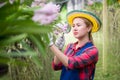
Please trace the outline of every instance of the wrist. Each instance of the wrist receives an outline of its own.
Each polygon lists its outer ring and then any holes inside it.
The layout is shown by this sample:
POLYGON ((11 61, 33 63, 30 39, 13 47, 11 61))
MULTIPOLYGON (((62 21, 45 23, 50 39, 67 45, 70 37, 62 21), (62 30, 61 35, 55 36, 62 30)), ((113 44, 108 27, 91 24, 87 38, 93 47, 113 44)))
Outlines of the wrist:
POLYGON ((49 47, 51 47, 55 44, 53 42, 49 44, 49 47))

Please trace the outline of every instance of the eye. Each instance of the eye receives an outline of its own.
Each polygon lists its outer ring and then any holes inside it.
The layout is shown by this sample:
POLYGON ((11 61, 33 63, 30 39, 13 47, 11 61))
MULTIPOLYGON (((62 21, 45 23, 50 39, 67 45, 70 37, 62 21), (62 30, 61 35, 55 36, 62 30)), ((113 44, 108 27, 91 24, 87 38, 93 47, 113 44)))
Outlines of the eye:
POLYGON ((78 28, 79 27, 83 26, 81 24, 77 24, 78 28))
POLYGON ((72 26, 73 27, 75 27, 74 23, 72 26))
POLYGON ((81 27, 80 23, 79 25, 76 26, 81 27))

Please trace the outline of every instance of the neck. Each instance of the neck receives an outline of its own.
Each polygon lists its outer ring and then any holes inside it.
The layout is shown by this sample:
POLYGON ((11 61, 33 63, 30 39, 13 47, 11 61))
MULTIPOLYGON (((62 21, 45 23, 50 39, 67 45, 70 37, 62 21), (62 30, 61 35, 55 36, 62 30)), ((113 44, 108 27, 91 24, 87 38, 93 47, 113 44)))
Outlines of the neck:
POLYGON ((89 40, 88 36, 78 39, 78 46, 81 46, 88 42, 89 40))

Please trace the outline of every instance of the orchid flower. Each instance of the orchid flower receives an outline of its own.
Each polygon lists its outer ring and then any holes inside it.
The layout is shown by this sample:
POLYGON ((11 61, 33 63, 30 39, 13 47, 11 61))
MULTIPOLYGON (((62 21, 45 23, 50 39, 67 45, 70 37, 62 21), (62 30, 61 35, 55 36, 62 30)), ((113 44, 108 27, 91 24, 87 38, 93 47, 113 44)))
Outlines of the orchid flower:
POLYGON ((9 3, 12 4, 13 4, 15 0, 9 0, 9 3))
POLYGON ((66 23, 59 23, 54 26, 55 27, 54 32, 54 34, 59 35, 57 34, 64 33, 68 33, 69 31, 69 25, 66 23))
POLYGON ((43 7, 45 5, 45 1, 38 0, 34 0, 31 5, 31 7, 37 7, 38 6, 43 7))
POLYGON ((88 3, 86 3, 90 6, 91 6, 95 3, 91 0, 88 0, 88 3))
POLYGON ((32 21, 39 22, 40 24, 44 24, 43 25, 52 23, 55 19, 56 20, 59 14, 60 8, 60 6, 52 3, 51 1, 50 3, 49 3, 45 5, 41 8, 35 11, 34 15, 32 19, 34 20, 32 21))
MULTIPOLYGON (((12 4, 13 4, 15 0, 9 0, 9 3, 12 4)), ((20 3, 23 3, 24 1, 25 0, 20 0, 20 3)))
POLYGON ((0 4, 0 8, 4 6, 4 5, 8 3, 6 2, 1 2, 0 4))

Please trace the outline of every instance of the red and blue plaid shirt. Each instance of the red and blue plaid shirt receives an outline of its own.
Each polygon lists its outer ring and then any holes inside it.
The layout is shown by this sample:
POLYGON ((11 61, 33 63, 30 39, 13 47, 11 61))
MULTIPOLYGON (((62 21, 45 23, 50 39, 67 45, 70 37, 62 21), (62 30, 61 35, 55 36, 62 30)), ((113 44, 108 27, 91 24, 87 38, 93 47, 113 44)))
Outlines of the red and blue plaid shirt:
MULTIPOLYGON (((70 70, 75 69, 79 69, 79 76, 80 80, 91 80, 92 72, 95 68, 95 66, 98 60, 98 51, 96 47, 94 46, 88 48, 84 50, 84 52, 82 54, 77 56, 75 55, 85 44, 83 46, 76 49, 77 42, 73 44, 71 48, 67 53, 67 51, 70 45, 68 45, 64 52, 65 55, 68 56, 69 60, 68 61, 68 66, 65 68, 72 69, 70 70)), ((58 64, 54 64, 54 62, 52 62, 53 69, 56 70, 60 70, 61 69, 63 64, 61 62, 58 64)))

